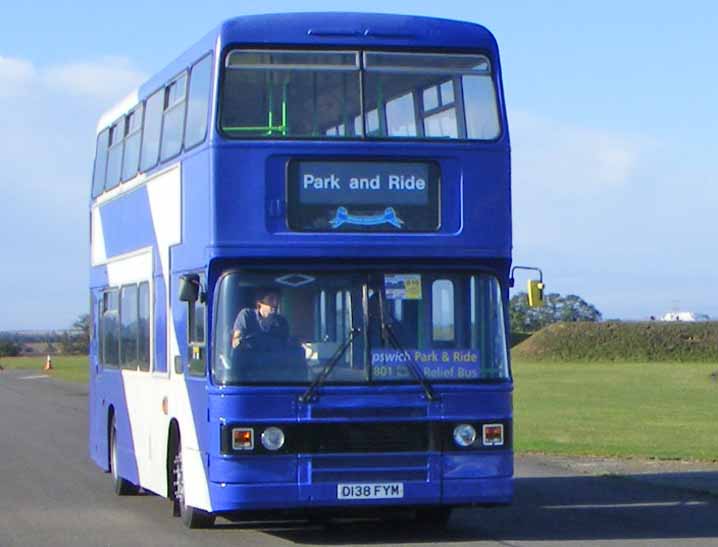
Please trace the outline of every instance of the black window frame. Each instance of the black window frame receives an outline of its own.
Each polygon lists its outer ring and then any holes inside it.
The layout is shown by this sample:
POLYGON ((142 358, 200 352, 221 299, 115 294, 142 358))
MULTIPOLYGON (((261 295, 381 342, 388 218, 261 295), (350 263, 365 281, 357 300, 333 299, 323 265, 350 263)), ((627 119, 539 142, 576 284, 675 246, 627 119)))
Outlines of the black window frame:
POLYGON ((164 87, 164 94, 162 114, 162 120, 160 136, 159 157, 158 163, 165 163, 181 155, 184 150, 184 137, 186 125, 189 83, 189 69, 184 69, 167 83, 164 87), (166 146, 165 139, 166 120, 168 116, 168 113, 172 113, 181 107, 183 110, 182 122, 179 131, 179 147, 176 152, 168 156, 164 157, 164 150, 166 146), (169 104, 170 95, 173 88, 183 77, 185 81, 183 94, 181 99, 169 104))
POLYGON ((109 148, 109 139, 110 127, 104 128, 98 133, 96 141, 95 162, 94 162, 92 183, 91 194, 93 199, 101 195, 104 191, 106 173, 109 148), (104 138, 104 149, 103 147, 104 158, 101 175, 99 172, 98 167, 99 150, 104 138))
POLYGON ((143 173, 151 170, 157 166, 160 162, 160 153, 164 116, 164 99, 165 87, 162 86, 149 95, 143 102, 144 106, 143 121, 143 127, 140 151, 139 168, 138 172, 143 173), (148 106, 151 100, 158 96, 160 101, 159 120, 159 130, 157 134, 157 142, 156 153, 153 158, 151 163, 146 165, 143 163, 145 147, 147 140, 147 136, 148 106))
POLYGON ((205 54, 192 64, 188 70, 188 82, 186 88, 186 96, 185 98, 186 106, 183 137, 182 139, 184 152, 191 150, 205 142, 207 138, 211 124, 212 91, 214 82, 213 78, 214 72, 214 52, 211 51, 205 54), (194 72, 196 67, 205 61, 209 61, 208 94, 206 101, 204 115, 204 132, 200 140, 190 144, 186 142, 189 115, 190 111, 190 94, 194 78, 194 72))
POLYGON ((122 181, 122 168, 124 161, 124 145, 126 134, 126 125, 124 114, 109 126, 108 146, 104 190, 106 192, 118 187, 122 181), (119 169, 117 175, 116 180, 112 181, 109 180, 110 160, 112 152, 118 149, 120 149, 119 154, 119 169), (112 139, 116 133, 120 134, 117 140, 112 139))
POLYGON ((193 272, 199 274, 199 296, 197 300, 192 302, 188 302, 186 328, 186 341, 188 354, 187 365, 187 374, 191 377, 206 377, 208 367, 206 361, 208 308, 206 282, 206 276, 203 271, 193 272), (196 327, 196 319, 201 312, 203 329, 202 332, 202 340, 197 340, 193 338, 194 334, 191 330, 192 325, 196 327), (193 364, 201 365, 201 371, 193 367, 193 364), (195 353, 199 356, 195 358, 195 353))
POLYGON ((138 351, 138 371, 148 373, 152 371, 153 356, 152 335, 152 312, 153 306, 152 289, 149 281, 142 281, 137 284, 138 308, 138 339, 137 343, 138 351), (140 343, 144 334, 141 321, 142 299, 142 290, 145 286, 147 290, 147 336, 146 340, 147 344, 147 360, 143 361, 143 356, 141 350, 142 345, 140 343), (144 363, 146 363, 146 368, 142 368, 144 363))
MULTIPOLYGON (((105 316, 114 312, 108 306, 108 302, 112 293, 116 293, 117 306, 114 310, 115 320, 119 326, 119 288, 107 288, 102 291, 100 302, 101 311, 100 316, 99 352, 100 358, 99 360, 103 369, 107 368, 120 370, 119 340, 119 336, 117 336, 115 353, 117 358, 117 363, 108 363, 106 358, 107 354, 107 331, 105 323, 105 316)), ((118 327, 115 331, 119 331, 118 327)))
POLYGON ((137 324, 139 315, 139 291, 138 284, 134 283, 128 284, 124 284, 119 287, 119 320, 120 326, 119 349, 119 357, 120 369, 125 370, 139 370, 139 328, 135 334, 135 340, 134 344, 135 350, 134 360, 125 362, 123 352, 123 342, 124 338, 122 330, 125 326, 124 322, 123 305, 123 297, 126 290, 134 289, 134 309, 135 311, 133 324, 137 324), (131 363, 135 366, 124 366, 131 363))
POLYGON ((140 166, 142 147, 142 143, 144 131, 144 122, 145 104, 142 100, 130 110, 125 116, 125 128, 124 147, 120 178, 122 184, 136 177, 140 172, 140 166), (135 137, 139 133, 139 139, 137 159, 137 164, 134 168, 134 170, 130 176, 125 177, 126 143, 131 137, 135 137), (130 121, 133 114, 139 113, 139 127, 133 131, 131 130, 130 121))

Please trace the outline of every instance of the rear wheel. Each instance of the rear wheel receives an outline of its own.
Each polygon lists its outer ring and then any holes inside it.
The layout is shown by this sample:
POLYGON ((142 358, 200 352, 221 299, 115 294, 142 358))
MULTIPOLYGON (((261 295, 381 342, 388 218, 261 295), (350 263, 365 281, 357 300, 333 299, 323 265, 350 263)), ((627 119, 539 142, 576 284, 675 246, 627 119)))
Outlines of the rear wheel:
POLYGON ((207 528, 212 526, 215 521, 215 515, 206 511, 186 505, 185 496, 185 485, 184 472, 181 449, 181 444, 178 439, 174 448, 172 472, 172 477, 174 508, 173 514, 180 517, 185 526, 192 529, 199 528, 207 528))
POLYGON ((116 494, 122 496, 135 494, 139 491, 139 487, 133 483, 123 478, 119 475, 118 468, 117 430, 115 416, 113 414, 110 429, 110 443, 111 469, 113 480, 113 487, 116 494))

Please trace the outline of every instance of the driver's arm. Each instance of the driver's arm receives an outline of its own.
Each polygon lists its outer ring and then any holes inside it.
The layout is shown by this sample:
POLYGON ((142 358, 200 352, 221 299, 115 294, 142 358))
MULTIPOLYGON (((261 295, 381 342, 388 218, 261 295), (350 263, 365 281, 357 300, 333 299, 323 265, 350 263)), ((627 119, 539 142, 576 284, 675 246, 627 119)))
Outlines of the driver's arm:
POLYGON ((241 338, 241 334, 240 330, 233 330, 232 335, 231 344, 233 349, 237 347, 240 343, 241 338))

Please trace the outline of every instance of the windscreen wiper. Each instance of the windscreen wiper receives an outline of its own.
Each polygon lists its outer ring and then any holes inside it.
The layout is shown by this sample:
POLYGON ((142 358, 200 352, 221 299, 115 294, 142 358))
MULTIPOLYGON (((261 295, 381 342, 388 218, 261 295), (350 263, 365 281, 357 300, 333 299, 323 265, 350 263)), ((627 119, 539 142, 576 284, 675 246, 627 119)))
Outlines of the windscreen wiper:
POLYGON ((306 403, 311 400, 316 390, 320 387, 336 365, 340 360, 357 335, 360 333, 360 329, 356 328, 352 328, 349 335, 342 345, 338 348, 324 367, 315 379, 309 386, 305 392, 298 398, 301 403, 306 403))
POLYGON ((396 336, 390 323, 385 320, 384 313, 384 300, 381 288, 378 289, 380 309, 380 319, 382 338, 389 341, 393 345, 395 349, 408 358, 406 362, 410 371, 415 377, 422 387, 428 400, 432 402, 438 400, 438 396, 433 391, 429 382, 421 371, 413 356, 403 347, 396 336))

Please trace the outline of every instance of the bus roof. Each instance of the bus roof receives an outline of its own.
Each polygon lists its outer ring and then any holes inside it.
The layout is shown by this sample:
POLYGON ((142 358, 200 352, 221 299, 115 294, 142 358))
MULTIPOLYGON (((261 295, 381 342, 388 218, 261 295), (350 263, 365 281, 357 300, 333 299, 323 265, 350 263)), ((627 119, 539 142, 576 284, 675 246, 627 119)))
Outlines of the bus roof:
POLYGON ((97 126, 98 133, 185 69, 205 53, 234 44, 243 44, 259 47, 273 46, 379 48, 400 48, 405 47, 435 49, 483 49, 495 55, 497 49, 496 42, 490 31, 478 24, 431 17, 367 13, 337 12, 315 12, 311 13, 290 13, 241 16, 227 20, 208 33, 173 61, 101 116, 97 126))

